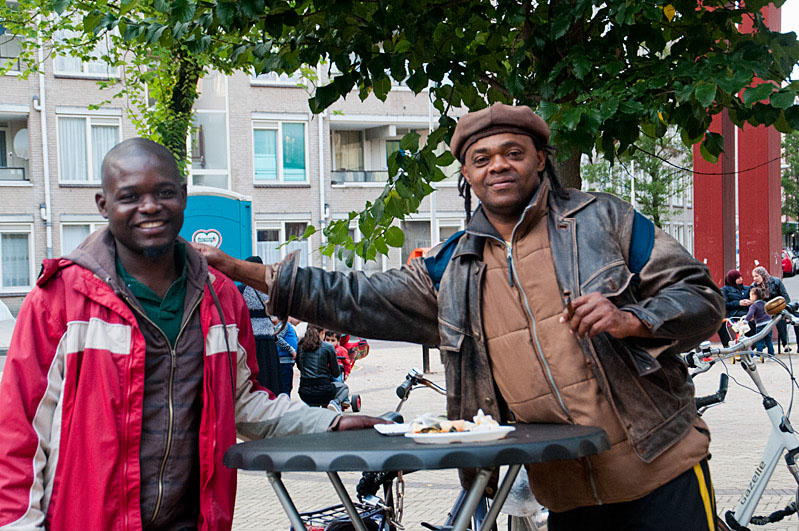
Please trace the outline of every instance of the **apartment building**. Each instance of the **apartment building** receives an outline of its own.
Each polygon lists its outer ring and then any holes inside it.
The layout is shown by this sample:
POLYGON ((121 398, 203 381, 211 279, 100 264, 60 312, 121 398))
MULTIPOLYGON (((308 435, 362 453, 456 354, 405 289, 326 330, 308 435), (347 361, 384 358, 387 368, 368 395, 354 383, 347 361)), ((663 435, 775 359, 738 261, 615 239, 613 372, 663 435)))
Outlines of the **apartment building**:
MULTIPOLYGON (((355 93, 316 117, 308 111, 308 93, 294 77, 273 75, 253 76, 243 73, 227 76, 211 73, 200 81, 191 151, 189 193, 212 186, 252 200, 253 252, 269 263, 299 248, 303 263, 335 270, 347 270, 345 262, 318 253, 322 233, 318 232, 307 241, 280 246, 294 236, 301 236, 310 223, 318 228, 331 220, 342 219, 379 195, 387 179, 387 155, 396 150, 403 135, 412 129, 424 138, 438 119, 425 92, 417 96, 401 84, 394 87, 385 103, 372 96, 362 103, 355 93)), ((0 212, 0 298, 15 313, 34 284, 43 258, 65 256, 93 231, 105 225, 93 200, 100 187, 100 164, 106 152, 118 142, 137 135, 122 100, 92 108, 110 97, 112 89, 100 90, 96 80, 115 76, 104 64, 62 57, 46 58, 41 74, 21 79, 16 39, 0 35, 0 60, 12 63, 12 71, 0 78, 0 193, 3 197, 0 212)), ((355 260, 354 267, 370 273, 401 265, 415 247, 427 247, 464 228, 463 200, 457 196, 455 166, 447 170, 453 177, 437 185, 437 192, 423 201, 418 213, 399 223, 406 235, 405 245, 374 261, 355 260)), ((351 233, 358 239, 357 224, 352 224, 351 233)))

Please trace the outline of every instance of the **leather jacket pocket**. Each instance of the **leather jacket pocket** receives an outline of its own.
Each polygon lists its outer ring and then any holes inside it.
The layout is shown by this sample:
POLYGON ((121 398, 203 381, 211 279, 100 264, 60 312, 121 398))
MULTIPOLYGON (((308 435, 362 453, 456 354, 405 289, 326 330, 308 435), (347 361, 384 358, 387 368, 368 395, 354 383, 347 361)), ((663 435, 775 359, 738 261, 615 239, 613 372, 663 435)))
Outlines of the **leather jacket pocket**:
POLYGON ((439 318, 439 326, 440 340, 439 349, 457 353, 460 352, 466 334, 461 330, 454 326, 439 318))
POLYGON ((593 292, 598 292, 607 297, 616 297, 625 291, 630 285, 634 276, 629 270, 624 260, 618 260, 605 265, 593 273, 581 286, 581 294, 585 294, 593 292))

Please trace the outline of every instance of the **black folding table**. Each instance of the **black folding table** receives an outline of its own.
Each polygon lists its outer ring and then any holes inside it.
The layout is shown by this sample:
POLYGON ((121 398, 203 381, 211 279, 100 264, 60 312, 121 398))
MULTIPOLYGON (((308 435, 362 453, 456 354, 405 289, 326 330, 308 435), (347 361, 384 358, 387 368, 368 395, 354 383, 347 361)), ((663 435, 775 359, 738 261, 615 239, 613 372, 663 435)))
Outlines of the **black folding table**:
POLYGON ((452 528, 457 531, 465 530, 489 481, 493 467, 509 464, 509 469, 500 485, 483 525, 491 528, 522 465, 527 464, 572 459, 596 454, 611 448, 604 430, 594 427, 547 424, 515 424, 515 430, 502 439, 484 442, 437 444, 422 444, 403 436, 383 436, 373 429, 300 435, 246 442, 232 446, 225 454, 224 465, 230 468, 265 471, 294 529, 305 529, 300 516, 281 479, 280 473, 291 471, 317 471, 327 473, 357 531, 367 531, 338 474, 342 471, 369 471, 420 470, 459 468, 475 468, 478 472, 452 528))

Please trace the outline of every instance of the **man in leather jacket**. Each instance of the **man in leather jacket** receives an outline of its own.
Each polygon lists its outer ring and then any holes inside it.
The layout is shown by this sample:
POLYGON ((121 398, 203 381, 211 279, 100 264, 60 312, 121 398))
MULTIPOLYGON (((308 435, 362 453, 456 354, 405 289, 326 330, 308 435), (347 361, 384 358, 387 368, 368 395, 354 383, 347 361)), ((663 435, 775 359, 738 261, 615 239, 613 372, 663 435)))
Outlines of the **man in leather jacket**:
POLYGON ((695 410, 693 386, 679 355, 717 331, 724 309, 723 299, 704 266, 627 203, 611 195, 561 189, 549 155, 549 126, 527 107, 496 105, 461 117, 451 142, 451 150, 461 163, 466 198, 472 190, 481 202, 464 231, 401 269, 372 275, 329 273, 316 268, 300 268, 294 255, 277 265, 255 267, 208 248, 200 249, 211 263, 233 278, 270 293, 270 311, 357 334, 437 345, 446 352, 447 410, 449 418, 470 418, 480 408, 502 421, 571 423, 601 426, 607 433, 612 449, 596 456, 527 466, 534 494, 550 511, 550 529, 714 529, 714 498, 707 465, 709 431, 695 410))

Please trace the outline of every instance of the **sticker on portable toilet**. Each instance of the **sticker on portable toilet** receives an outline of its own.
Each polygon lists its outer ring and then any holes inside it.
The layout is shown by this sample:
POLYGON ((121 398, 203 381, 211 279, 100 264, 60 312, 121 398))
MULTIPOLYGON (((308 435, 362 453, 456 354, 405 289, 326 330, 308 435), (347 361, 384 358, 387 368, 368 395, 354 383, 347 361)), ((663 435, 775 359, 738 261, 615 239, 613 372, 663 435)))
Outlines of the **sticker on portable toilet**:
POLYGON ((194 232, 192 236, 191 241, 195 243, 200 243, 219 248, 222 242, 222 237, 219 231, 212 229, 205 230, 201 229, 194 232))

